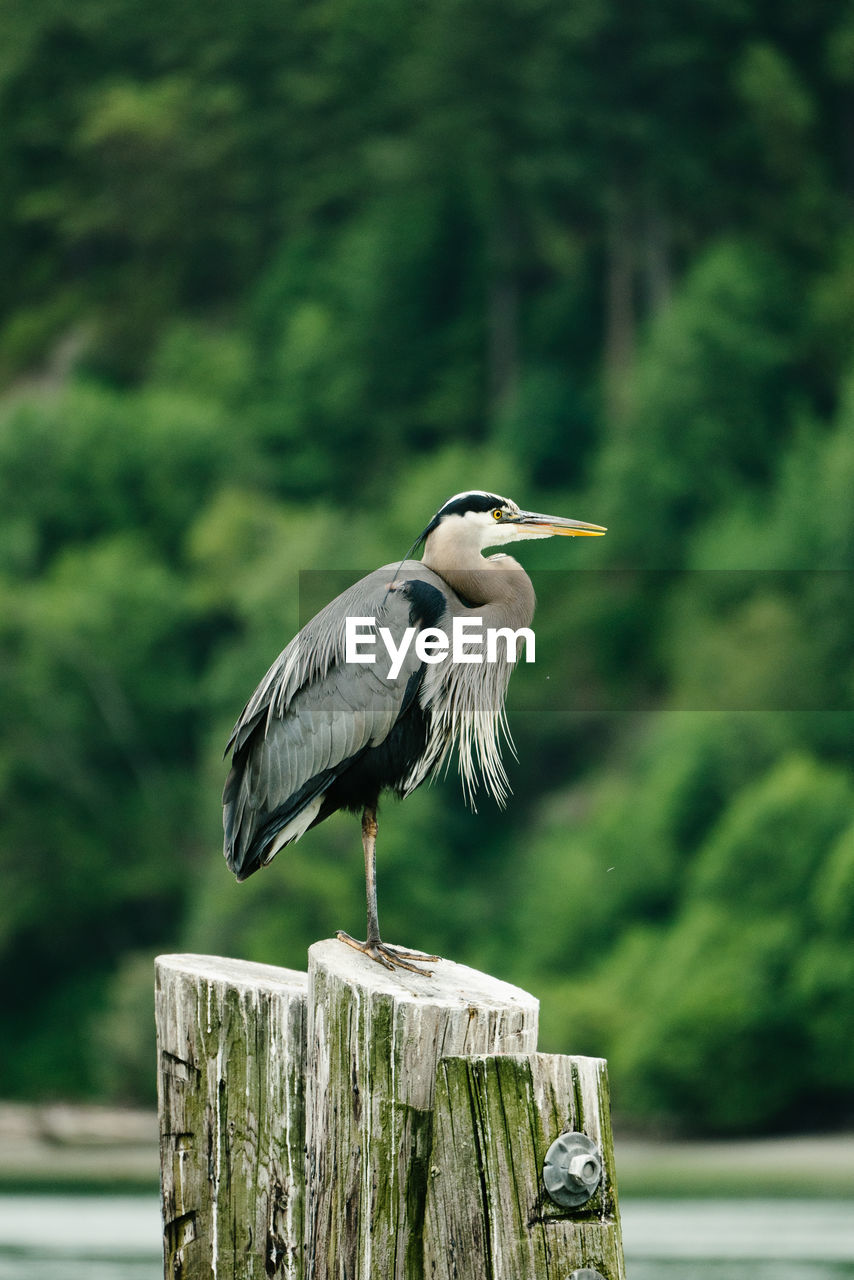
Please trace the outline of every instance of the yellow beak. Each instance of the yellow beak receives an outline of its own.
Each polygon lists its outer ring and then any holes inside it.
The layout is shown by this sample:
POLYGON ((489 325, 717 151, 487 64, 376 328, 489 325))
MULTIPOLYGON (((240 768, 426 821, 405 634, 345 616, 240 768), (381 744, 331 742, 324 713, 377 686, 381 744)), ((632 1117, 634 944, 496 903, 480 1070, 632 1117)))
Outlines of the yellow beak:
POLYGON ((552 535, 565 536, 603 536, 607 531, 605 527, 581 521, 560 517, 556 517, 530 512, 523 512, 512 521, 526 527, 537 528, 552 535))

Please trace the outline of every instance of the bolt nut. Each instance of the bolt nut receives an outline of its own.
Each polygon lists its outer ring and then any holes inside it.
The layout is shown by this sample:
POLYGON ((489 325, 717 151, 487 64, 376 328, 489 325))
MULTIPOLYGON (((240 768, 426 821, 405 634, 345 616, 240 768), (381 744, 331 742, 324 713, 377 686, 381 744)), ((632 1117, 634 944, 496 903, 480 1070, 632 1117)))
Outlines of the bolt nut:
MULTIPOLYGON (((576 1208, 586 1203, 594 1194, 600 1183, 602 1175, 602 1159, 596 1144, 583 1133, 565 1132, 552 1143, 546 1155, 543 1168, 543 1178, 547 1192, 554 1202, 564 1208, 576 1208)), ((579 1280, 586 1280, 582 1273, 579 1280)))
POLYGON ((575 1269, 568 1277, 567 1280, 606 1280, 599 1271, 589 1268, 575 1269))

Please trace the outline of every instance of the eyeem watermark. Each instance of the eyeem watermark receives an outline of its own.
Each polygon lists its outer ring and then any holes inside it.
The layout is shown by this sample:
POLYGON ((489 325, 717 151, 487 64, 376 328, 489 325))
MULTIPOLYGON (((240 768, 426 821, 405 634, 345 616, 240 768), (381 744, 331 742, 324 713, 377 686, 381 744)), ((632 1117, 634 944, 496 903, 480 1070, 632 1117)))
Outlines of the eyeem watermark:
POLYGON ((396 679, 412 644, 418 660, 432 665, 448 658, 454 663, 469 664, 496 663, 502 659, 500 648, 503 640, 503 661, 514 664, 517 659, 519 640, 523 643, 525 662, 535 662, 535 636, 532 628, 489 627, 484 630, 482 618, 475 616, 453 617, 451 638, 439 627, 430 627, 420 630, 407 626, 398 645, 389 627, 376 627, 375 617, 347 617, 345 621, 345 662, 371 664, 375 662, 377 639, 381 640, 390 661, 388 679, 396 679))

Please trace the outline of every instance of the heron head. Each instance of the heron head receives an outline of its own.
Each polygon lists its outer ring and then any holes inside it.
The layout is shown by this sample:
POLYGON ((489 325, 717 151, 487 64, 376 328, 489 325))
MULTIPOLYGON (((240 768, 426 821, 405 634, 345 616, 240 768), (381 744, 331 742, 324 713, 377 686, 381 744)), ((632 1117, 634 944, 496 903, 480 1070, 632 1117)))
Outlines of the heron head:
POLYGON ((523 510, 512 500, 487 491, 473 490, 454 495, 442 505, 419 539, 423 544, 435 534, 440 534, 444 541, 480 551, 513 542, 556 536, 600 536, 606 532, 604 527, 576 520, 523 510))

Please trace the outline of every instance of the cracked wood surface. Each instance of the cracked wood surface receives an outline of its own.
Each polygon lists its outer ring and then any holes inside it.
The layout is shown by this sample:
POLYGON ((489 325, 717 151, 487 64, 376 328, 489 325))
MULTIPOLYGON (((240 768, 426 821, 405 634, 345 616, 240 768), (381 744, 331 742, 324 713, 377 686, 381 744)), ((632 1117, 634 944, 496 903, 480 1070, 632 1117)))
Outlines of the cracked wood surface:
POLYGON ((431 975, 386 969, 335 939, 311 947, 308 974, 213 957, 169 956, 157 960, 157 1010, 165 1275, 173 1280, 565 1280, 574 1269, 595 1267, 604 1280, 624 1280, 605 1062, 536 1053, 538 1001, 526 992, 465 966, 438 960, 431 975), (542 1179, 543 1158, 553 1140, 566 1130, 585 1132, 601 1151, 605 1175, 588 1203, 562 1210, 548 1198, 542 1179))
POLYGON ((439 1064, 433 1123, 433 1143, 424 1235, 426 1280, 564 1280, 577 1268, 594 1268, 606 1280, 625 1280, 616 1188, 606 1063, 601 1059, 538 1054, 520 1055, 445 1057, 439 1064), (595 1142, 602 1157, 603 1176, 590 1201, 575 1209, 561 1208, 548 1197, 542 1178, 543 1161, 552 1142, 563 1132, 582 1132, 595 1142))
POLYGON ((306 1122, 308 1169, 306 1280, 419 1280, 422 1275, 422 1229, 432 1142, 432 1112, 437 1063, 442 1055, 532 1051, 536 1047, 538 1002, 527 992, 467 967, 443 960, 431 965, 432 977, 399 970, 391 973, 363 955, 333 940, 317 943, 309 951, 309 1002, 306 1122))
POLYGON ((164 1273, 167 1280, 301 1280, 304 1194, 304 1063, 307 974, 211 956, 160 956, 156 962, 156 1005, 162 1197, 164 1228, 164 1273))

